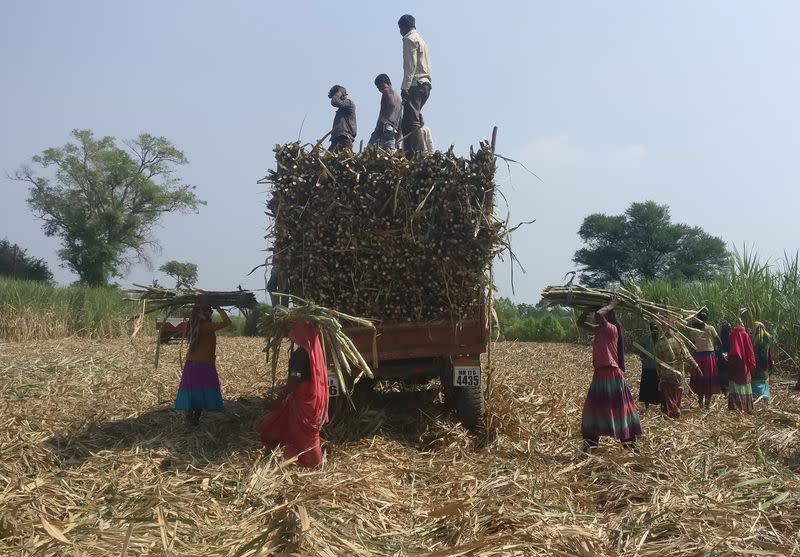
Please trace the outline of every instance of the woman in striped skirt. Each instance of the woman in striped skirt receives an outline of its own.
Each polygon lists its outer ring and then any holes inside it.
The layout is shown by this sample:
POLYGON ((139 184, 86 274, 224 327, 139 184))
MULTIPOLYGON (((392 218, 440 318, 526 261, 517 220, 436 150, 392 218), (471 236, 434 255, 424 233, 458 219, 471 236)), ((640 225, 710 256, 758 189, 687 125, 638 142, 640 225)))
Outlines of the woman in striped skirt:
POLYGON ((594 371, 591 383, 583 409, 581 427, 585 451, 597 447, 600 436, 608 436, 618 440, 627 446, 635 447, 635 438, 642 435, 642 428, 633 398, 623 376, 624 366, 624 353, 622 329, 617 321, 614 311, 619 302, 619 297, 614 296, 608 305, 596 311, 594 324, 587 322, 589 312, 584 312, 579 318, 577 324, 580 329, 594 334, 593 347, 593 363, 594 371))

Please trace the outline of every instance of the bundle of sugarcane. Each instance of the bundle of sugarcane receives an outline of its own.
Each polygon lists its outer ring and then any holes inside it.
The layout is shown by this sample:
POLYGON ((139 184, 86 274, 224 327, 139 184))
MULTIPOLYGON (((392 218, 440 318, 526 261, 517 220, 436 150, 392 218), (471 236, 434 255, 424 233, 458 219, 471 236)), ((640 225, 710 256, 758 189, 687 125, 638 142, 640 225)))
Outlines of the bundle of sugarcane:
POLYGON ((127 290, 126 300, 141 301, 145 307, 144 313, 148 313, 161 310, 174 310, 195 305, 206 305, 214 307, 236 307, 242 309, 247 309, 255 307, 257 303, 254 293, 246 290, 226 291, 207 291, 199 289, 186 290, 170 289, 155 287, 151 287, 135 284, 138 289, 127 290))
MULTIPOLYGON (((366 327, 376 332, 375 326, 370 320, 345 314, 341 312, 320 306, 295 296, 289 296, 292 300, 292 307, 275 306, 263 316, 259 329, 266 339, 265 351, 271 359, 272 380, 275 385, 278 355, 283 339, 287 338, 292 327, 297 322, 307 322, 313 324, 319 330, 325 348, 326 356, 333 367, 341 385, 345 387, 345 375, 354 376, 353 367, 357 367, 362 371, 353 379, 354 384, 363 374, 372 379, 373 374, 371 369, 348 336, 344 333, 341 322, 346 321, 362 327, 366 327)), ((377 346, 373 341, 373 357, 377 366, 377 346)), ((344 390, 349 399, 350 394, 348 389, 344 390)))
POLYGON ((637 286, 632 285, 628 288, 623 287, 616 291, 592 288, 571 284, 563 286, 547 286, 542 293, 542 300, 549 305, 554 305, 574 308, 578 310, 591 310, 607 305, 615 294, 621 299, 616 309, 638 315, 642 320, 654 323, 663 329, 671 329, 684 344, 693 347, 693 343, 683 333, 680 329, 694 324, 698 310, 692 310, 651 302, 640 297, 641 293, 637 286))
POLYGON ((505 224, 494 216, 495 194, 495 155, 486 143, 463 159, 449 150, 407 160, 401 153, 391 154, 372 147, 360 153, 332 153, 294 143, 275 147, 277 166, 265 179, 271 186, 267 213, 275 220, 272 229, 274 255, 287 291, 346 313, 390 321, 406 321, 448 318, 460 320, 477 314, 487 285, 486 271, 503 245, 505 224))

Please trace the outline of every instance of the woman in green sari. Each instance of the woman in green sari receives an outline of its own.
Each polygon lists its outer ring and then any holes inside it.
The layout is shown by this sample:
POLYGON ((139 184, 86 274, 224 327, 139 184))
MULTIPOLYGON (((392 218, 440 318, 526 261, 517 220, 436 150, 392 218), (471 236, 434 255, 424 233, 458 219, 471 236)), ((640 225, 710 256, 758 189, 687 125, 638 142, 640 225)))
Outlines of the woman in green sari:
POLYGON ((772 337, 762 322, 756 320, 753 338, 753 343, 756 366, 752 375, 752 389, 754 401, 762 398, 768 405, 771 401, 771 395, 769 387, 769 376, 774 366, 774 358, 772 337))

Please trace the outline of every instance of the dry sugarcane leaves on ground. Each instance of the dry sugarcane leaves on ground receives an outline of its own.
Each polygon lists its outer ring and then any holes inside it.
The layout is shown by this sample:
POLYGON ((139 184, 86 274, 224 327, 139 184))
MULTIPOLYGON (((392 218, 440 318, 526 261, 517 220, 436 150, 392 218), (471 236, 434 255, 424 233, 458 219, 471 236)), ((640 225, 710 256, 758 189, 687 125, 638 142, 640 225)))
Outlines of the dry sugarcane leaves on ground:
MULTIPOLYGON (((200 429, 189 428, 171 408, 178 382, 180 345, 164 346, 163 366, 152 371, 153 346, 146 339, 98 341, 86 339, 3 344, 0 360, 0 554, 27 557, 201 555, 254 557, 279 554, 302 556, 374 555, 505 556, 786 556, 798 551, 800 526, 800 399, 796 393, 775 387, 772 407, 757 405, 754 415, 727 412, 724 400, 716 396, 710 411, 698 411, 687 391, 685 414, 679 421, 664 420, 653 408, 642 416, 646 434, 636 455, 606 440, 591 458, 580 458, 580 412, 592 373, 589 348, 558 344, 499 343, 493 352, 493 381, 488 406, 491 431, 484 437, 466 434, 433 391, 382 388, 358 401, 357 410, 336 418, 323 429, 325 464, 318 470, 302 471, 261 448, 256 429, 267 408, 263 394, 269 387, 262 339, 219 338, 218 363, 226 405, 225 413, 204 416, 200 429)), ((635 393, 638 389, 638 370, 632 361, 628 378, 635 393)))
POLYGON ((290 292, 345 313, 389 321, 408 321, 447 318, 460 320, 478 313, 487 281, 485 273, 501 247, 504 224, 494 217, 495 187, 495 157, 487 145, 465 158, 441 151, 411 160, 373 148, 357 154, 309 150, 298 144, 286 144, 275 147, 277 169, 269 172, 270 196, 266 207, 275 220, 271 231, 280 272, 290 292))

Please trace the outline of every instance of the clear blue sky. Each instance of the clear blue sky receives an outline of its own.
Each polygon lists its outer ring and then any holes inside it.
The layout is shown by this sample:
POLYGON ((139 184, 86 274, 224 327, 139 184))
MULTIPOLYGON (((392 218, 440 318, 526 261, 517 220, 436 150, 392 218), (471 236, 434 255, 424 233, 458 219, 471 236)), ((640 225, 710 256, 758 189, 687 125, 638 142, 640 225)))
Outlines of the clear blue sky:
MULTIPOLYGON (((372 84, 375 75, 386 71, 397 84, 402 77, 401 39, 395 22, 402 13, 412 13, 432 52, 433 90, 425 114, 439 148, 454 144, 460 153, 499 126, 498 152, 521 160, 544 179, 543 184, 517 167, 500 175, 513 221, 538 220, 514 235, 514 249, 528 273, 515 272, 516 301, 535 302, 543 285, 560 282, 580 244, 576 232, 586 214, 598 211, 620 213, 633 201, 652 199, 670 205, 675 220, 701 226, 733 246, 752 245, 766 258, 800 249, 797 220, 800 207, 800 140, 799 3, 790 2, 462 2, 99 2, 6 1, 0 7, 0 170, 7 174, 45 148, 65 144, 73 127, 125 139, 144 131, 170 138, 191 160, 180 173, 208 203, 197 216, 168 216, 158 234, 164 249, 153 257, 156 267, 170 258, 198 263, 202 288, 263 287, 263 278, 244 275, 263 260, 265 189, 255 183, 271 165, 273 144, 296 139, 304 117, 303 140, 319 139, 329 128, 333 113, 325 93, 335 83, 345 84, 358 107, 360 138, 367 138, 377 116, 379 97, 372 84)), ((25 204, 27 192, 21 183, 1 181, 0 234, 48 260, 62 284, 76 279, 57 262, 58 239, 46 238, 25 204)), ((159 273, 135 266, 121 282, 148 281, 159 273)), ((501 294, 511 294, 507 260, 496 267, 501 294)))

